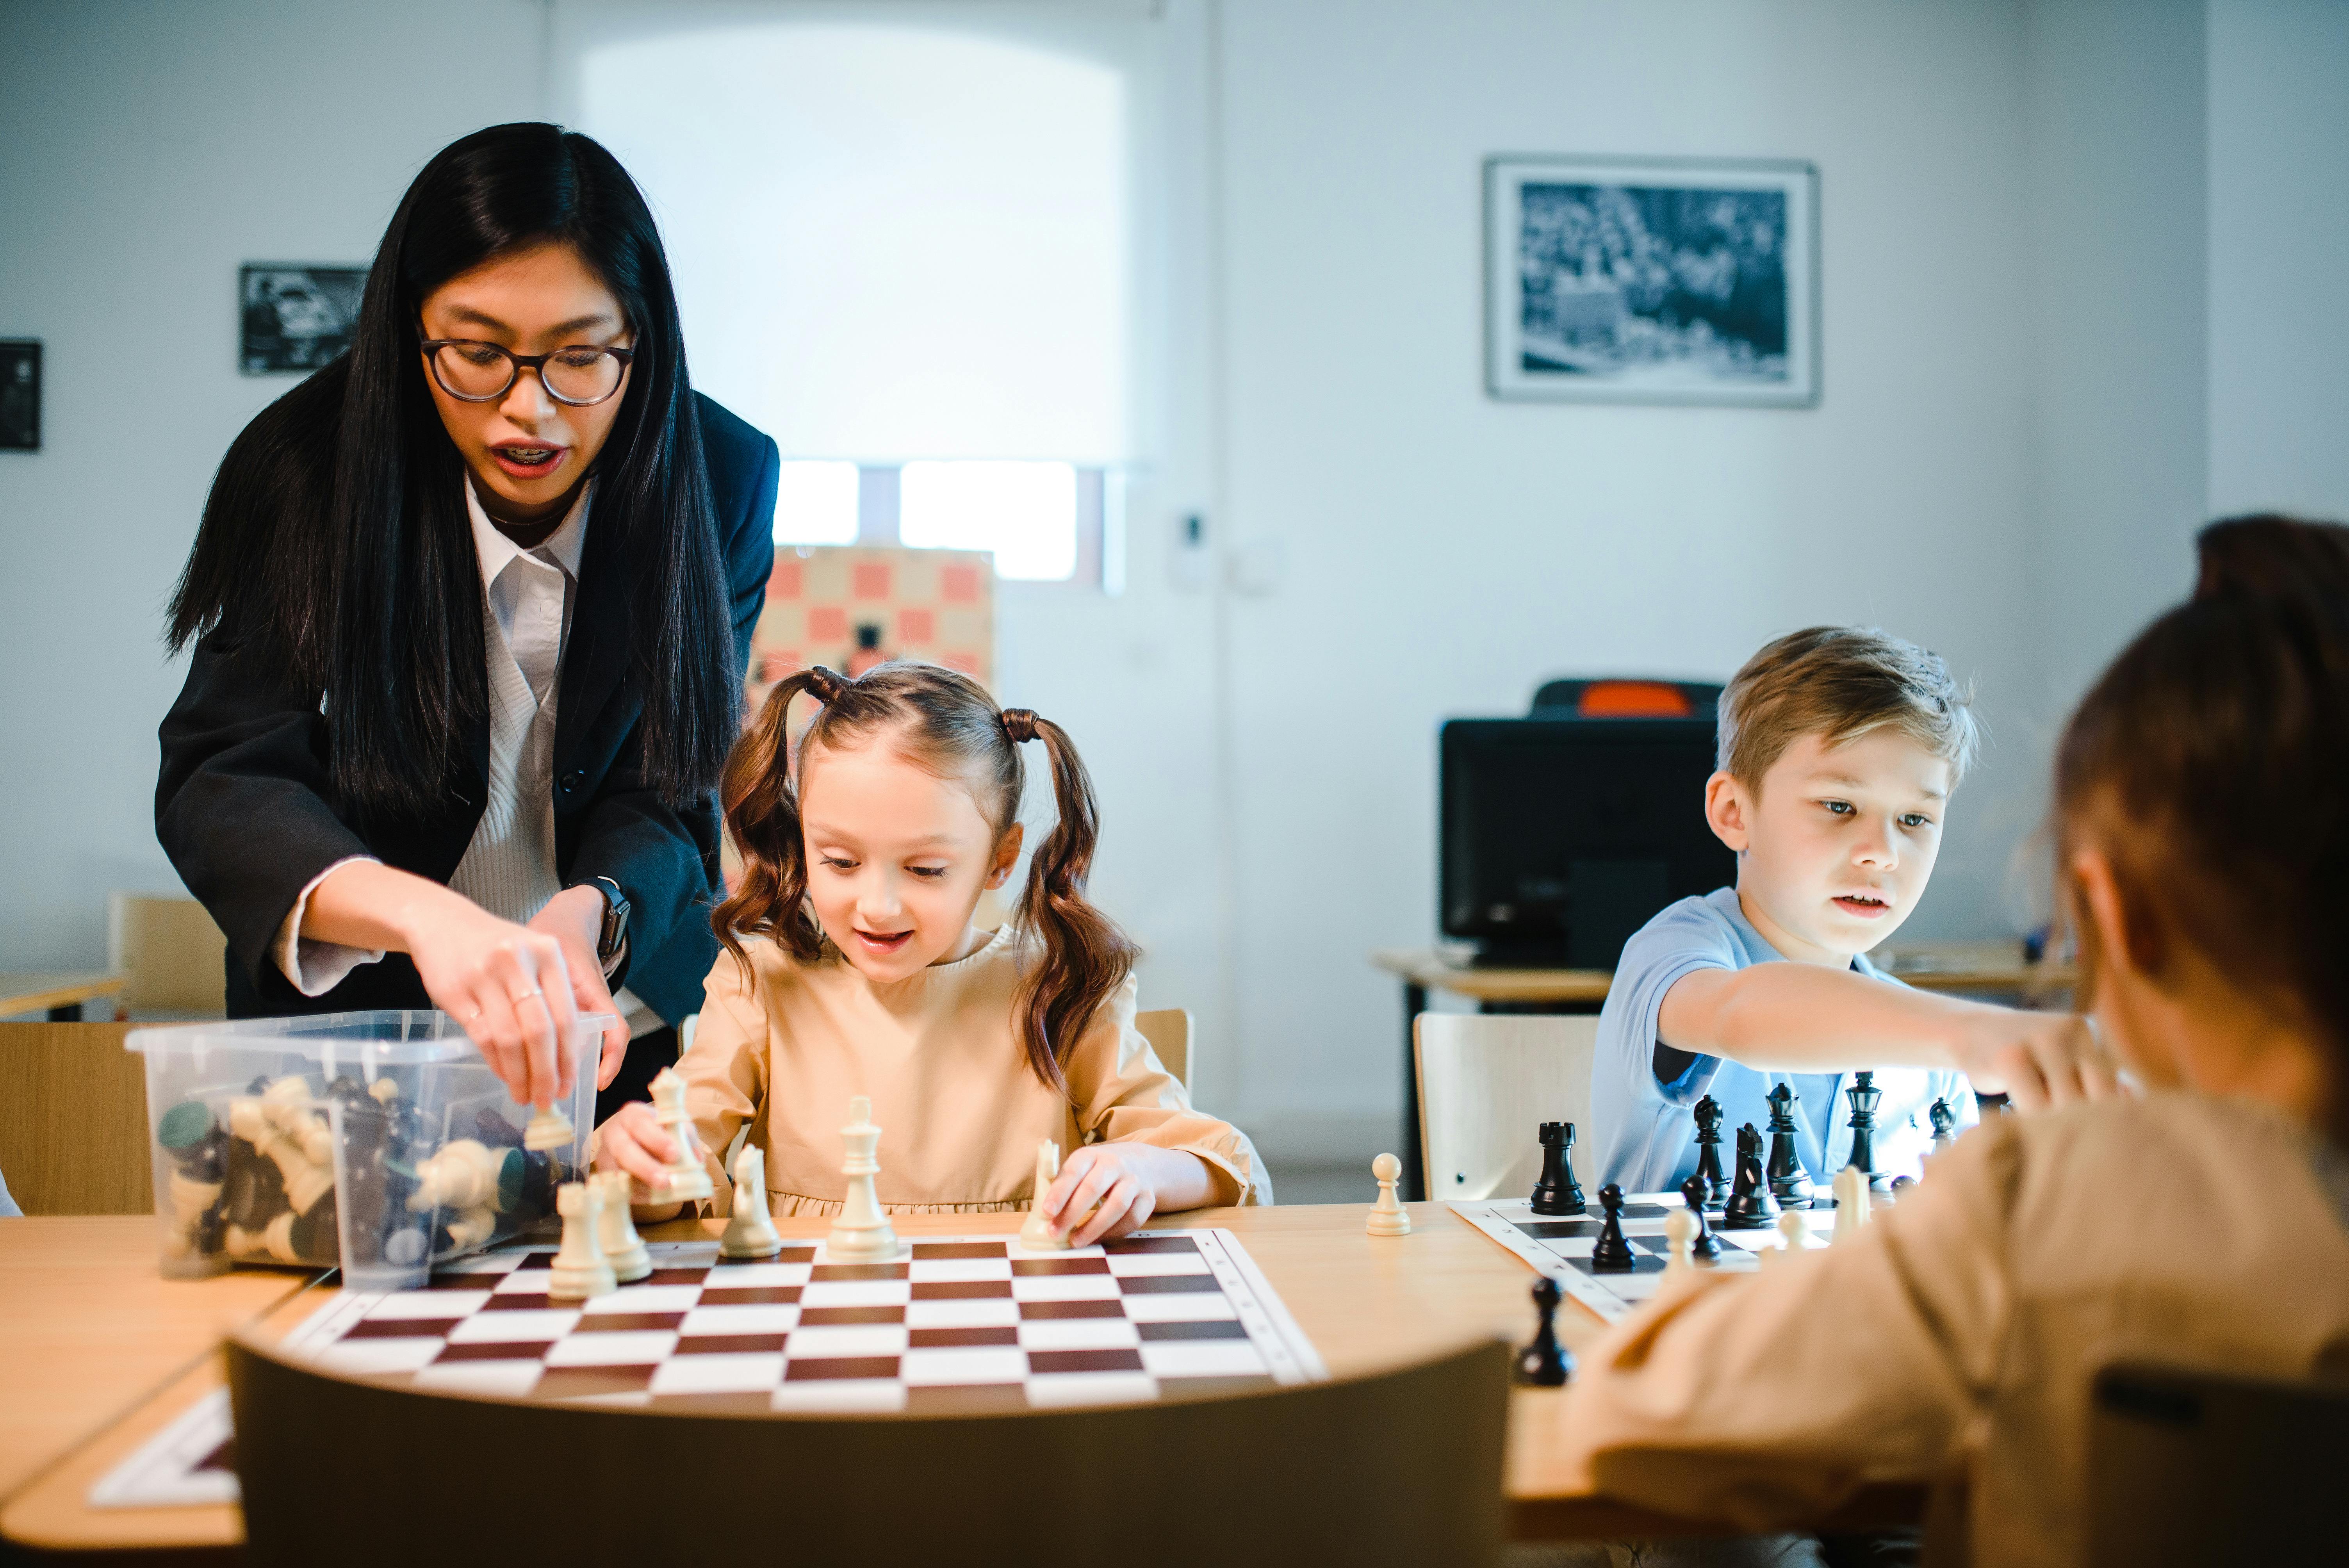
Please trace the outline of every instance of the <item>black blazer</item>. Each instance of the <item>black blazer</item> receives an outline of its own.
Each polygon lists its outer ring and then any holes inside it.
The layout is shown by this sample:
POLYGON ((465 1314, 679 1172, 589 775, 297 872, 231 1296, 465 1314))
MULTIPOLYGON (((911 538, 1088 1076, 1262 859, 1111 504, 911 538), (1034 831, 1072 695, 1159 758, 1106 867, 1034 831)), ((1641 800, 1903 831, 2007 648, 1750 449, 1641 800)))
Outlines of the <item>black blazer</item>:
MULTIPOLYGON (((233 1017, 432 1006, 410 961, 399 953, 358 969, 322 996, 304 997, 275 965, 275 935, 304 886, 334 861, 362 853, 445 884, 455 872, 486 805, 490 738, 485 716, 467 736, 471 765, 439 817, 394 824, 363 821, 341 802, 332 782, 318 693, 295 689, 267 656, 253 656, 218 630, 197 642, 185 687, 160 727, 161 765, 156 800, 157 835, 181 878, 227 934, 227 1010, 233 1017)), ((566 886, 599 874, 615 880, 632 904, 627 958, 614 978, 671 1022, 696 1011, 718 949, 707 915, 719 889, 719 808, 709 796, 674 810, 640 779, 640 695, 627 676, 627 586, 616 556, 616 532, 590 520, 563 668, 553 758, 557 877, 566 886)), ((772 521, 780 469, 777 444, 714 402, 696 395, 739 663, 745 659, 773 561, 772 521)))

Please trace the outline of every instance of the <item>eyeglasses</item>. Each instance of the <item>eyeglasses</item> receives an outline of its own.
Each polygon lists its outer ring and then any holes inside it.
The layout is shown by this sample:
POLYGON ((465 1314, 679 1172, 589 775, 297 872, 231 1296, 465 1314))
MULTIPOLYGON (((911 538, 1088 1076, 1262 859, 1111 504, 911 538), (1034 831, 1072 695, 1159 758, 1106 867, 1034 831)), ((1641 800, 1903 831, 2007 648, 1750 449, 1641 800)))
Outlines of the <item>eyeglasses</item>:
POLYGON ((428 339, 420 344, 437 384, 451 397, 464 402, 491 402, 503 397, 525 369, 536 371, 548 396, 554 401, 570 407, 588 407, 608 399, 619 390, 626 368, 635 357, 632 349, 571 346, 541 356, 519 356, 495 344, 475 340, 428 339))

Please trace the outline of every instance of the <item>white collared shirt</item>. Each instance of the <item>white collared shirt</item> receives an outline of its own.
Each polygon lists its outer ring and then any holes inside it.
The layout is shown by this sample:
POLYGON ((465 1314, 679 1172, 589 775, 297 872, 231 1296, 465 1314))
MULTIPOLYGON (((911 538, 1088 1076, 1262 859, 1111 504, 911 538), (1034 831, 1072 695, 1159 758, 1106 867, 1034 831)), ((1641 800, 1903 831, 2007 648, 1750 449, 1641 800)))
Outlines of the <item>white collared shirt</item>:
MULTIPOLYGON (((448 885, 490 913, 520 923, 532 919, 562 888, 556 871, 552 766, 562 661, 572 617, 594 484, 591 480, 554 532, 526 551, 491 522, 468 479, 463 491, 485 592, 483 612, 491 734, 486 802, 476 830, 448 885)), ((354 855, 327 867, 305 887, 280 929, 274 953, 280 968, 304 995, 322 995, 359 965, 381 960, 384 951, 356 948, 302 936, 299 929, 311 895, 325 878, 345 864, 377 857, 354 855)), ((624 990, 615 1000, 636 1034, 660 1024, 641 1001, 624 990)))

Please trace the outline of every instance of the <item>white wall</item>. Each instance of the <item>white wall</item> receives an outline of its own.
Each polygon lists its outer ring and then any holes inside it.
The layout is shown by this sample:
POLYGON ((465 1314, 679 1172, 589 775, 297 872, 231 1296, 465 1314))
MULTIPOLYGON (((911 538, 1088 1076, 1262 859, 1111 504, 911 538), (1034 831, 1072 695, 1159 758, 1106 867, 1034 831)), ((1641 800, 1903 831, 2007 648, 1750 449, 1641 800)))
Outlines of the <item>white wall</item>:
POLYGON ((0 453, 0 969, 96 965, 103 959, 107 890, 181 891, 152 832, 158 724, 181 686, 184 665, 165 659, 157 633, 215 467, 236 430, 296 378, 237 373, 237 266, 252 261, 367 262, 399 194, 426 157, 465 130, 536 113, 542 7, 526 0, 418 0, 393 7, 261 1, 193 7, 166 0, 0 0, 0 334, 44 339, 44 450, 0 453))
POLYGON ((2349 518, 2349 6, 2337 0, 2212 0, 2209 20, 2209 504, 2214 515, 2277 508, 2321 517, 2349 518))

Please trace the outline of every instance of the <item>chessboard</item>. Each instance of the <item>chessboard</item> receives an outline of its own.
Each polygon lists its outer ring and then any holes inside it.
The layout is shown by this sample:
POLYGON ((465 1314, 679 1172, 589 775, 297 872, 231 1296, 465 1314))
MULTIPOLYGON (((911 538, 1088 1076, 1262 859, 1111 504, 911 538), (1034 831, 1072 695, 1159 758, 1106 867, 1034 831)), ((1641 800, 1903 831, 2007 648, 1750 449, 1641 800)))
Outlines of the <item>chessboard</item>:
MULTIPOLYGON (((899 1262, 833 1264, 823 1243, 787 1242, 779 1254, 742 1261, 719 1257, 717 1242, 647 1243, 654 1271, 644 1280, 582 1303, 549 1295, 551 1245, 515 1245, 454 1260, 436 1269, 425 1289, 391 1293, 345 1292, 292 1330, 282 1348, 331 1370, 425 1390, 658 1409, 773 1413, 968 1412, 1193 1398, 1327 1378, 1322 1361, 1234 1235, 1225 1229, 1145 1230, 1111 1244, 1030 1253, 1006 1235, 911 1238, 899 1262)), ((93 1506, 177 1504, 235 1495, 225 1394, 193 1408, 95 1485, 93 1506)))
MULTIPOLYGON (((1683 1204, 1679 1193, 1626 1194, 1621 1212, 1622 1231, 1635 1255, 1630 1272, 1601 1272, 1591 1267, 1591 1254, 1604 1218, 1597 1202, 1583 1215, 1551 1217, 1534 1214, 1528 1201, 1454 1201, 1447 1204, 1459 1217, 1520 1257, 1537 1271, 1557 1279, 1567 1294, 1610 1322, 1622 1318, 1655 1295, 1669 1255, 1663 1218, 1683 1204)), ((1776 1229, 1733 1230, 1722 1227, 1717 1212, 1711 1215, 1713 1233, 1724 1243, 1720 1258, 1695 1265, 1708 1271, 1751 1272, 1760 1266, 1760 1254, 1780 1247, 1776 1229)), ((1835 1211, 1823 1204, 1800 1212, 1810 1248, 1826 1246, 1835 1224, 1835 1211)), ((1871 1206, 1890 1203, 1892 1196, 1880 1191, 1871 1194, 1871 1206)))

